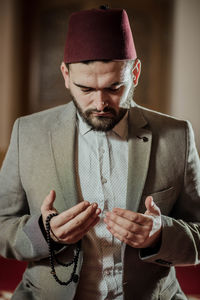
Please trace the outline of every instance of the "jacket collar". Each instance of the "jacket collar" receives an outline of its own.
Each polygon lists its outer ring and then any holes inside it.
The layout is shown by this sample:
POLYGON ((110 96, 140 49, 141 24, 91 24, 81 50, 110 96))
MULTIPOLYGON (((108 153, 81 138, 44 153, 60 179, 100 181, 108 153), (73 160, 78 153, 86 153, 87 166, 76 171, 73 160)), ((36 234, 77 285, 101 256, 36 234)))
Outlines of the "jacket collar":
POLYGON ((71 207, 77 204, 78 200, 76 184, 76 168, 75 164, 76 152, 73 150, 76 149, 76 110, 73 103, 71 102, 63 107, 62 112, 58 116, 54 123, 53 121, 52 127, 49 132, 50 141, 50 145, 55 169, 59 184, 59 188, 61 188, 63 197, 65 204, 66 209, 71 207))

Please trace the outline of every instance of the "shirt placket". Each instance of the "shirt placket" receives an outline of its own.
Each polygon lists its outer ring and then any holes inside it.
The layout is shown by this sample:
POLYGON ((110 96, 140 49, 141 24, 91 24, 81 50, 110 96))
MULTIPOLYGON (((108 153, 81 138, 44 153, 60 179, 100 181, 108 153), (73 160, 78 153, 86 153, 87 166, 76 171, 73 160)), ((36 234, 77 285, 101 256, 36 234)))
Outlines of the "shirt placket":
POLYGON ((100 172, 101 184, 103 197, 104 197, 101 209, 102 209, 102 217, 100 222, 101 232, 102 234, 101 243, 103 274, 107 287, 107 297, 111 296, 111 295, 117 288, 115 279, 114 278, 114 269, 113 244, 113 237, 111 233, 107 230, 106 225, 103 221, 104 216, 107 211, 111 211, 114 206, 114 201, 111 182, 110 180, 111 176, 111 171, 110 152, 108 140, 106 134, 98 136, 99 146, 99 150, 100 172))

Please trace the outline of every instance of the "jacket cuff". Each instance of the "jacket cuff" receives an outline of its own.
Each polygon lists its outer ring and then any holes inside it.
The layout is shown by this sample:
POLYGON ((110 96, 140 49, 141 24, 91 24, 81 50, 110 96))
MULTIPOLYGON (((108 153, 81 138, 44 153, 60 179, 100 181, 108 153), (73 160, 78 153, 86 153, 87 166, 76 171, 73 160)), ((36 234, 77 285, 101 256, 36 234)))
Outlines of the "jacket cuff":
POLYGON ((166 230, 166 228, 173 226, 173 223, 171 218, 165 216, 161 216, 162 218, 162 233, 161 237, 160 242, 155 248, 148 248, 142 249, 139 251, 139 255, 140 259, 144 261, 158 264, 162 266, 170 267, 172 264, 172 263, 169 259, 169 250, 166 244, 166 240, 167 240, 165 236, 166 230), (167 254, 166 256, 166 252, 167 250, 167 254))
POLYGON ((23 230, 31 242, 35 256, 37 256, 43 258, 48 256, 49 254, 48 245, 42 232, 40 227, 39 222, 40 215, 33 215, 35 216, 31 216, 24 226, 23 230))
POLYGON ((158 242, 157 243, 154 247, 151 247, 140 249, 140 257, 143 258, 151 256, 158 253, 160 249, 162 240, 162 235, 161 233, 161 237, 160 237, 158 242))

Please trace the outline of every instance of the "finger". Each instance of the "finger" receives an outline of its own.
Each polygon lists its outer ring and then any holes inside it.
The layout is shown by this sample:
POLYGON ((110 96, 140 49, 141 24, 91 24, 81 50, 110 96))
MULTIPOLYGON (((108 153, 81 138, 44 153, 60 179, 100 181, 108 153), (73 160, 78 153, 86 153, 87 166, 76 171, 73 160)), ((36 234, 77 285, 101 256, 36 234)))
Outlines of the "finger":
POLYGON ((129 231, 133 233, 140 233, 140 234, 144 232, 148 229, 148 226, 145 224, 138 224, 127 219, 123 217, 119 216, 114 213, 110 212, 107 212, 106 214, 106 218, 104 219, 105 223, 109 225, 109 221, 111 221, 116 224, 122 228, 127 231, 129 231))
POLYGON ((122 242, 127 244, 131 246, 132 247, 136 248, 140 248, 140 242, 138 241, 136 240, 138 239, 130 240, 122 236, 117 232, 116 232, 111 228, 108 226, 107 228, 112 235, 116 238, 122 242))
POLYGON ((67 235, 71 234, 75 235, 79 235, 84 234, 85 230, 87 232, 92 226, 92 224, 98 219, 99 221, 99 216, 98 216, 101 211, 102 210, 98 209, 92 214, 91 215, 85 222, 83 222, 80 226, 76 227, 72 228, 74 229, 68 230, 68 234, 67 235))
POLYGON ((122 217, 132 222, 134 222, 141 225, 148 224, 150 220, 143 214, 134 212, 129 210, 118 208, 114 208, 113 211, 113 213, 117 214, 117 215, 122 217))
POLYGON ((111 219, 105 218, 104 221, 108 227, 112 229, 113 233, 117 233, 122 237, 127 239, 134 240, 135 236, 135 234, 125 229, 121 226, 113 222, 111 219))
POLYGON ((146 210, 145 214, 150 215, 160 216, 161 215, 159 207, 157 206, 153 200, 153 197, 152 196, 148 196, 145 201, 145 205, 147 210, 146 210))
POLYGON ((51 190, 50 192, 44 200, 42 206, 41 205, 41 210, 42 214, 48 213, 50 211, 54 210, 53 205, 54 202, 56 197, 56 194, 54 190, 51 190))
POLYGON ((87 201, 82 201, 82 202, 59 214, 59 218, 57 217, 55 221, 54 225, 58 227, 63 225, 74 218, 89 207, 90 207, 90 203, 87 201))
POLYGON ((68 232, 71 231, 78 229, 80 227, 84 226, 85 223, 91 218, 97 217, 96 216, 97 204, 95 203, 91 205, 87 208, 87 209, 78 214, 76 217, 72 219, 62 227, 65 228, 66 228, 68 232))
POLYGON ((99 222, 100 218, 98 217, 95 219, 94 219, 92 223, 86 228, 82 231, 78 233, 71 233, 71 234, 67 236, 65 243, 69 244, 78 242, 79 240, 83 238, 85 234, 99 222))
MULTIPOLYGON (((93 219, 97 217, 101 211, 98 207, 97 209, 97 204, 92 204, 94 205, 90 205, 87 209, 83 211, 75 217, 57 228, 56 235, 61 239, 63 239, 73 233, 74 235, 74 232, 79 233, 84 226, 85 223, 89 222, 90 219, 93 219)), ((52 221, 56 221, 56 216, 55 218, 54 217, 52 221)))
POLYGON ((110 220, 105 220, 105 224, 106 223, 108 227, 112 229, 112 232, 116 233, 122 237, 122 238, 133 241, 138 241, 142 242, 148 237, 150 230, 150 228, 143 228, 143 230, 137 233, 134 233, 125 229, 121 226, 115 223, 110 220))

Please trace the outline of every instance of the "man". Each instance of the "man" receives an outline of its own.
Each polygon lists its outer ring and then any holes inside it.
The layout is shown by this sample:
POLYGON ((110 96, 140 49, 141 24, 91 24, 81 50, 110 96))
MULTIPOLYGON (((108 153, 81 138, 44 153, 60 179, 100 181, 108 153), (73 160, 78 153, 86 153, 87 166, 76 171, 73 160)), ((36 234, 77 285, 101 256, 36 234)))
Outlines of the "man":
POLYGON ((61 68, 66 88, 70 91, 72 100, 69 104, 19 119, 15 123, 9 149, 1 171, 0 182, 0 214, 1 228, 0 251, 3 256, 29 261, 28 267, 12 299, 135 299, 139 300, 174 299, 186 299, 177 281, 174 269, 175 265, 190 265, 199 263, 200 257, 199 243, 200 239, 199 223, 200 219, 200 164, 193 137, 191 126, 187 123, 140 107, 132 101, 133 91, 139 80, 141 64, 137 57, 127 15, 124 10, 102 8, 74 13, 70 18, 64 58, 61 68))

